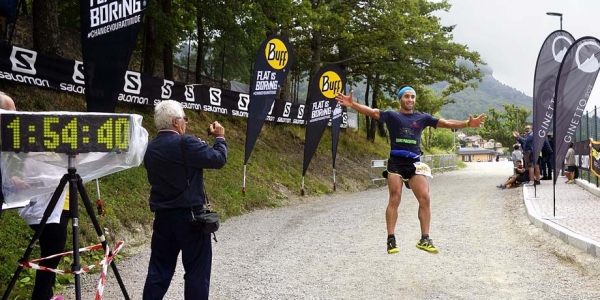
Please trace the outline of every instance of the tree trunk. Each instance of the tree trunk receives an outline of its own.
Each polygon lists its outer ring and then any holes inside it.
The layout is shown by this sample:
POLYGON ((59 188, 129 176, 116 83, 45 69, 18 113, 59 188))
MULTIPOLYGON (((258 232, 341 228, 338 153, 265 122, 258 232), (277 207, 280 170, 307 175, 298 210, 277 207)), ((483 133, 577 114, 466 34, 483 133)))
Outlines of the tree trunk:
MULTIPOLYGON (((376 100, 381 92, 380 75, 381 74, 377 73, 375 78, 374 89, 374 94, 373 98, 374 100, 373 102, 375 107, 378 107, 378 104, 376 100)), ((387 134, 385 126, 385 124, 377 121, 377 131, 380 137, 386 138, 387 140, 387 134)))
MULTIPOLYGON (((367 116, 365 116, 365 125, 367 137, 367 140, 372 141, 374 141, 374 135, 371 135, 371 133, 369 129, 371 126, 371 124, 374 120, 367 116)), ((369 98, 371 83, 372 80, 370 75, 368 75, 367 78, 365 94, 365 104, 366 106, 370 106, 369 102, 369 98)))
POLYGON ((33 27, 33 50, 50 55, 62 56, 62 52, 59 46, 59 31, 58 8, 58 0, 34 0, 32 5, 33 27))
MULTIPOLYGON (((379 82, 379 73, 376 73, 373 82, 372 104, 372 108, 377 109, 378 107, 377 99, 378 97, 380 85, 379 82)), ((371 126, 367 128, 368 132, 368 136, 371 137, 370 141, 374 141, 375 139, 376 130, 379 122, 376 121, 378 120, 372 120, 370 125, 371 126)))
POLYGON ((312 32, 312 38, 310 46, 312 55, 311 58, 312 70, 309 75, 308 90, 306 103, 310 103, 310 96, 311 98, 310 92, 312 88, 313 77, 316 75, 320 68, 321 49, 322 41, 322 33, 319 29, 312 32))
POLYGON ((201 0, 197 0, 196 3, 197 32, 197 54, 195 67, 196 67, 195 77, 195 81, 198 85, 202 83, 202 76, 204 65, 204 56, 205 58, 204 49, 204 39, 205 41, 203 15, 204 10, 202 9, 201 0))
MULTIPOLYGON (((163 52, 163 63, 164 79, 174 80, 173 67, 173 42, 169 39, 164 43, 163 52)), ((172 9, 172 0, 162 0, 162 9, 164 14, 168 19, 172 19, 171 13, 172 9)))
MULTIPOLYGON (((288 74, 288 75, 284 81, 280 90, 280 92, 279 99, 287 102, 291 102, 292 85, 291 80, 291 70, 288 74)), ((289 40, 290 34, 289 30, 286 30, 282 31, 282 37, 283 37, 289 40)), ((291 69, 291 66, 288 66, 288 69, 291 69)))
POLYGON ((147 13, 145 16, 145 39, 143 49, 144 49, 143 72, 154 76, 156 72, 156 64, 155 62, 158 56, 156 46, 156 20, 151 14, 147 13))

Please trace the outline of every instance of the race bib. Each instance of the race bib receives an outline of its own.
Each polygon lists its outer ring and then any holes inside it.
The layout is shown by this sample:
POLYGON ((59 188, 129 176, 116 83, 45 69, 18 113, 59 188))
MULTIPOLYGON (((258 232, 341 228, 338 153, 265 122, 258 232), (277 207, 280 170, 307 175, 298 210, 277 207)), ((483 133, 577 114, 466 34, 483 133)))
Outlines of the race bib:
POLYGON ((431 168, 426 164, 422 162, 415 162, 414 165, 416 168, 415 174, 422 175, 424 175, 428 177, 433 178, 431 171, 431 168))

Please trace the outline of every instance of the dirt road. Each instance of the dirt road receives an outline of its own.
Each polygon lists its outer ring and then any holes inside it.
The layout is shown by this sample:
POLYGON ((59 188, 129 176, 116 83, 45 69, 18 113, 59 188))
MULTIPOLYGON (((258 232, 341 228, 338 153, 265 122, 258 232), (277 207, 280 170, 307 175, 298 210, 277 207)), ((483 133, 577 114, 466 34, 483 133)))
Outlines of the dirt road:
MULTIPOLYGON (((440 253, 436 255, 427 253, 414 247, 420 235, 417 213, 417 202, 411 191, 404 189, 396 234, 400 252, 392 255, 386 254, 385 210, 388 192, 386 187, 353 194, 325 196, 288 207, 259 211, 231 219, 224 223, 218 233, 219 242, 213 245, 214 254, 211 287, 211 299, 490 299, 600 299, 600 261, 568 245, 530 224, 526 217, 521 190, 501 190, 495 187, 512 171, 510 163, 470 163, 468 168, 435 175, 430 181, 432 200, 432 217, 431 236, 440 253)), ((149 254, 149 250, 127 261, 121 261, 118 266, 132 299, 141 299, 149 254)), ((165 299, 183 299, 183 269, 180 265, 165 299)), ((123 298, 114 278, 109 278, 104 299, 118 299, 123 298)), ((84 291, 94 290, 88 279, 84 291)))

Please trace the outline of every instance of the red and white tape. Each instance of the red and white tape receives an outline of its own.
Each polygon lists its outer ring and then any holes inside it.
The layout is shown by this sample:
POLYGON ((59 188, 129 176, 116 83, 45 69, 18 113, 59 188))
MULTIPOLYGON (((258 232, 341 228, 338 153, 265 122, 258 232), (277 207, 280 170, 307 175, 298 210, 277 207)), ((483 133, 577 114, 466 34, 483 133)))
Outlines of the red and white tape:
MULTIPOLYGON (((83 274, 88 272, 96 266, 102 265, 102 270, 101 272, 95 299, 100 300, 104 289, 108 267, 114 258, 122 248, 125 242, 121 241, 117 243, 114 251, 109 256, 110 252, 108 245, 105 250, 104 258, 96 264, 81 268, 79 271, 63 270, 56 269, 43 266, 40 266, 37 262, 57 257, 60 257, 73 254, 73 251, 65 252, 49 256, 44 258, 34 259, 23 263, 19 263, 19 265, 25 268, 31 268, 37 270, 52 272, 59 274, 83 274)), ((80 253, 83 252, 102 249, 101 243, 96 245, 90 246, 78 249, 80 253)))

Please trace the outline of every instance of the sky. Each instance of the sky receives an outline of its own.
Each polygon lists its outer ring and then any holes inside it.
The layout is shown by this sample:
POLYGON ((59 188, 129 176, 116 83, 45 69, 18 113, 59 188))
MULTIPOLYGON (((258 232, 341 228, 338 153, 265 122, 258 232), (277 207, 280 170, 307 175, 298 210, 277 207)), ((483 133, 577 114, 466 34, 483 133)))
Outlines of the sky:
MULTIPOLYGON (((478 52, 482 58, 493 70, 493 76, 501 82, 532 97, 535 67, 540 49, 547 36, 561 26, 560 17, 546 15, 547 11, 562 13, 562 29, 570 33, 577 39, 586 36, 592 36, 600 39, 600 0, 448 0, 452 6, 449 12, 437 12, 436 15, 440 17, 442 25, 456 25, 453 34, 455 42, 467 45, 470 51, 478 52)), ((585 110, 591 110, 596 106, 600 107, 600 84, 597 80, 585 110)))

